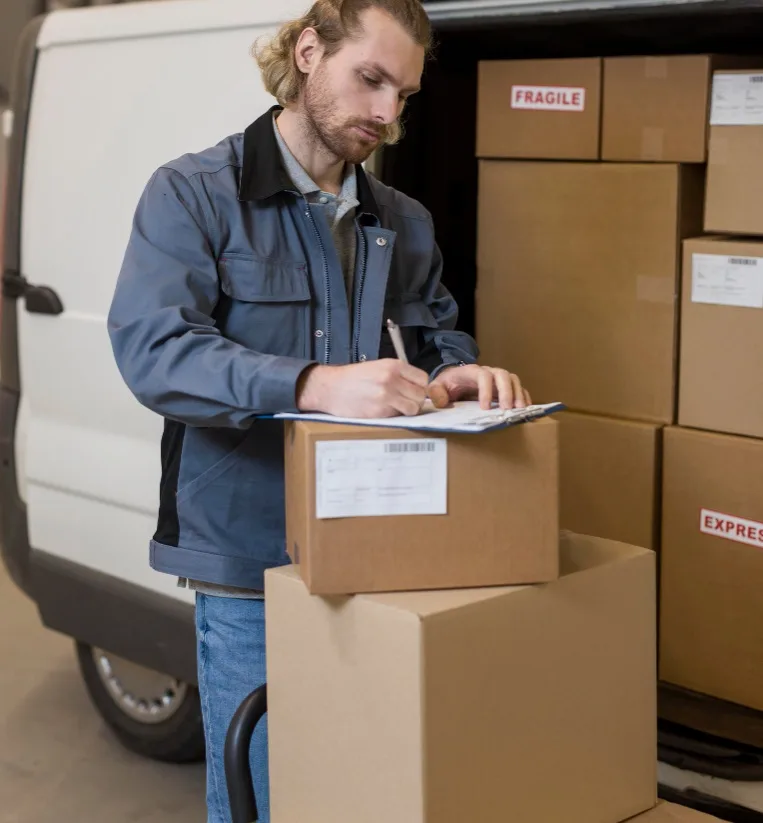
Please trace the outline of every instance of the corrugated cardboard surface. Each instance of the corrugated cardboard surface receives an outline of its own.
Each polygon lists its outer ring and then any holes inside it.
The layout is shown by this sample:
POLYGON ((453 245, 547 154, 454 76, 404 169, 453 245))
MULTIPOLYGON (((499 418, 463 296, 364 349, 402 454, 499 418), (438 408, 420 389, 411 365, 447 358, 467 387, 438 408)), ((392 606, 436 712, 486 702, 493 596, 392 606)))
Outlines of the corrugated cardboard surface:
POLYGON ((597 58, 575 59, 483 61, 479 65, 477 137, 477 155, 481 157, 571 159, 595 160, 599 158, 601 101, 601 60, 597 58), (542 111, 511 108, 511 97, 513 85, 584 88, 586 94, 585 111, 542 111))
POLYGON ((478 267, 476 331, 484 362, 504 364, 520 375, 536 402, 560 400, 573 410, 657 422, 674 422, 675 406, 677 307, 680 237, 696 233, 701 220, 702 168, 667 164, 606 164, 481 161, 479 178, 478 267))
POLYGON ((704 228, 708 232, 763 235, 763 187, 759 184, 763 173, 763 126, 710 126, 704 228))
POLYGON ((707 155, 707 130, 712 58, 707 55, 681 55, 645 57, 613 57, 604 59, 604 78, 602 132, 602 159, 618 161, 659 161, 704 163, 707 155))
POLYGON ((562 545, 564 577, 552 583, 530 587, 365 595, 345 599, 310 596, 296 568, 279 569, 266 575, 271 803, 273 823, 290 823, 295 820, 430 823, 504 823, 508 817, 528 823, 613 823, 653 807, 656 801, 655 575, 653 553, 605 541, 568 535, 562 545))
POLYGON ((661 555, 661 630, 660 674, 663 681, 762 711, 763 705, 763 545, 756 547, 700 531, 701 509, 763 523, 763 441, 671 427, 665 433, 663 528, 661 555))
POLYGON ((576 532, 620 541, 650 549, 657 549, 659 533, 658 517, 661 441, 661 425, 566 412, 557 416, 560 423, 560 520, 562 528, 576 532))
POLYGON ((763 380, 761 369, 761 354, 763 350, 763 308, 696 303, 692 301, 693 255, 698 254, 763 258, 763 242, 708 239, 691 239, 684 244, 678 421, 681 425, 723 432, 763 437, 763 380), (710 400, 709 391, 717 400, 710 400))
POLYGON ((632 819, 629 823, 710 823, 719 819, 680 805, 679 805, 660 801, 655 808, 632 819))
POLYGON ((286 426, 286 511, 288 548, 293 559, 298 561, 312 593, 330 594, 496 585, 547 581, 558 577, 558 422, 548 419, 481 434, 448 435, 448 513, 444 515, 413 515, 318 519, 315 514, 315 442, 322 439, 344 440, 428 437, 432 435, 393 429, 300 422, 286 426))

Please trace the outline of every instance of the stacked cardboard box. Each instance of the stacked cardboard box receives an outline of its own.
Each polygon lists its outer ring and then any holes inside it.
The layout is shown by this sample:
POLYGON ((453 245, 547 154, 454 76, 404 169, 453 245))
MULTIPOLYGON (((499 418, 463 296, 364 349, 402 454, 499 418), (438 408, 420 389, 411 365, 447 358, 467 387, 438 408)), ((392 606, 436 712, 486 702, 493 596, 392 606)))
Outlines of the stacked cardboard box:
POLYGON ((558 531, 558 422, 547 419, 490 433, 462 435, 298 421, 286 425, 287 536, 295 564, 266 574, 271 812, 273 822, 350 820, 454 823, 467 819, 499 823, 509 815, 530 823, 564 819, 573 823, 619 823, 656 807, 656 574, 654 553, 634 545, 558 531))
POLYGON ((662 550, 661 676, 670 683, 762 710, 763 669, 756 665, 763 640, 763 600, 758 596, 763 580, 763 489, 758 481, 763 449, 763 439, 763 384, 759 366, 763 334, 763 69, 749 58, 691 55, 551 61, 496 61, 481 66, 477 134, 479 165, 477 336, 485 360, 518 372, 537 401, 562 400, 573 412, 560 416, 561 527, 662 550))
POLYGON ((763 601, 760 596, 763 579, 763 390, 759 355, 763 346, 763 187, 763 72, 717 70, 714 76, 711 111, 704 235, 685 241, 681 316, 678 426, 666 431, 662 553, 662 603, 660 672, 669 683, 753 709, 763 710, 763 601))

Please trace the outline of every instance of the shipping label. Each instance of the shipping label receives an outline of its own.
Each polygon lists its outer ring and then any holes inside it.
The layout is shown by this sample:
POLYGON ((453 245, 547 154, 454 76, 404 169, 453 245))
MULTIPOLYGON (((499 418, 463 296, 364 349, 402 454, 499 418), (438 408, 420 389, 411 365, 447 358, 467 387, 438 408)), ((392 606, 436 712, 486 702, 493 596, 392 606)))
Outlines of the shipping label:
POLYGON ((535 86, 513 85, 511 91, 511 108, 516 109, 554 111, 583 112, 585 108, 586 92, 585 88, 548 86, 535 86))
POLYGON ((763 73, 718 73, 713 78, 710 124, 714 126, 749 125, 763 125, 763 73))
POLYGON ((708 254, 692 254, 692 302, 710 304, 754 308, 763 308, 763 258, 751 257, 739 257, 708 254))
POLYGON ((763 549, 763 523, 702 508, 700 519, 700 529, 702 533, 753 546, 757 548, 763 549))
POLYGON ((386 439, 320 441, 316 443, 316 515, 318 519, 372 516, 409 515, 441 515, 447 513, 447 440, 443 438, 407 438, 394 440, 386 439))

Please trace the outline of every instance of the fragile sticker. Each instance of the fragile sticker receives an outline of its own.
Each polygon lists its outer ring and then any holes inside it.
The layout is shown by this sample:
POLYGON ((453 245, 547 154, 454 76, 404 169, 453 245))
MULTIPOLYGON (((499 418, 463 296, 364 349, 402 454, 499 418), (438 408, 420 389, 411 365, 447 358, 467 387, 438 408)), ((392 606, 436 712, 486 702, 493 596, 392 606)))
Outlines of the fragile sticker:
POLYGON ((584 112, 585 108, 586 89, 575 87, 513 85, 511 89, 511 108, 516 109, 552 111, 584 112))
POLYGON ((701 508, 700 529, 702 533, 730 540, 763 549, 763 523, 721 513, 701 508))

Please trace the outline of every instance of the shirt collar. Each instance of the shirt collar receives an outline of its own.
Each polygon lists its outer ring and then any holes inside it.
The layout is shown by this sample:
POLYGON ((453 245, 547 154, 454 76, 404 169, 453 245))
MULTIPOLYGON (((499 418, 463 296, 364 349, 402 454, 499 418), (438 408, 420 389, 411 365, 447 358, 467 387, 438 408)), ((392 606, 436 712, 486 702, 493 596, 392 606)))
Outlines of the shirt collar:
MULTIPOLYGON (((282 192, 295 191, 296 183, 291 178, 286 168, 276 135, 273 122, 274 115, 282 109, 279 105, 275 105, 253 122, 244 132, 242 165, 239 183, 239 200, 244 201, 264 200, 282 192)), ((373 215, 379 221, 379 208, 363 168, 359 166, 349 166, 343 185, 348 183, 348 176, 354 178, 361 213, 373 215)))

